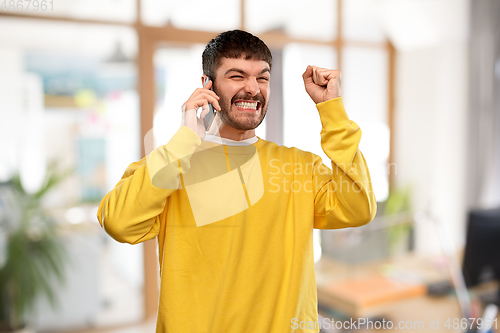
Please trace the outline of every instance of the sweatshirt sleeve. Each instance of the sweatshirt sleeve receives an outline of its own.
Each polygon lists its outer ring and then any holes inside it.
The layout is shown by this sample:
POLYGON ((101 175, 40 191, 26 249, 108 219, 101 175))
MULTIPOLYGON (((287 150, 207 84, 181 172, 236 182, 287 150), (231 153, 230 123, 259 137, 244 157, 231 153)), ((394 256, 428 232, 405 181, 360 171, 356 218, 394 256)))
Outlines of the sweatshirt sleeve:
POLYGON ((192 155, 202 142, 199 136, 188 127, 182 126, 174 135, 168 143, 160 146, 138 162, 134 162, 128 166, 120 181, 101 201, 98 209, 97 216, 100 224, 109 235, 118 242, 135 244, 152 239, 158 235, 160 225, 161 215, 165 209, 167 198, 180 187, 180 174, 187 172, 190 166, 190 160, 192 155))
POLYGON ((314 228, 321 229, 335 229, 360 226, 367 224, 373 220, 377 211, 377 205, 367 164, 361 152, 358 148, 361 137, 361 130, 355 122, 349 119, 344 108, 342 96, 334 99, 317 104, 322 124, 321 139, 322 149, 331 160, 332 170, 326 167, 319 156, 314 155, 313 170, 313 181, 315 192, 315 207, 314 228))

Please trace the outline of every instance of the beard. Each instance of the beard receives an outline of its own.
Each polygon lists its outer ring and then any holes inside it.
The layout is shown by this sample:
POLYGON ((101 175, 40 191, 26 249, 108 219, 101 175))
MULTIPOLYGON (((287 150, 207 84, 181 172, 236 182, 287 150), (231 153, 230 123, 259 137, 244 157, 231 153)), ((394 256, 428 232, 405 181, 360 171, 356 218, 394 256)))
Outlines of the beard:
POLYGON ((246 131, 255 129, 261 124, 264 119, 267 112, 268 105, 267 102, 262 95, 252 96, 248 94, 237 94, 229 100, 219 94, 213 85, 213 90, 219 97, 219 104, 222 110, 217 112, 223 123, 237 130, 246 131), (237 115, 237 111, 232 111, 232 106, 236 100, 241 100, 239 99, 257 101, 261 104, 258 118, 257 119, 253 113, 240 113, 237 115))

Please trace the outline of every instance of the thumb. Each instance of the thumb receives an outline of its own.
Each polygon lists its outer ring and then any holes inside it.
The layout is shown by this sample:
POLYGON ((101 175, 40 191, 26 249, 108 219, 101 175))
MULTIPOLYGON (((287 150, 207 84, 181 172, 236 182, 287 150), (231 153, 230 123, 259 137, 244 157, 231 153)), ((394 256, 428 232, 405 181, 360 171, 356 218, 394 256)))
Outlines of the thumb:
POLYGON ((308 65, 305 72, 304 72, 302 76, 303 78, 304 84, 309 84, 313 82, 312 78, 313 72, 313 67, 309 65, 308 65))

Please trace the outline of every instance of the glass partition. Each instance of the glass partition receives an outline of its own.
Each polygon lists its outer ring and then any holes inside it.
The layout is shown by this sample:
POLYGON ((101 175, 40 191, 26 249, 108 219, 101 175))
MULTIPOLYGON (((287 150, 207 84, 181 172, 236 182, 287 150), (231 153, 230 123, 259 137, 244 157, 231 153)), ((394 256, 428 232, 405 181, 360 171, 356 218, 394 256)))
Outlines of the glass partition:
POLYGON ((298 44, 294 43, 286 46, 283 52, 283 73, 284 117, 283 121, 284 133, 284 144, 287 146, 293 146, 308 151, 312 152, 322 157, 324 163, 329 166, 330 164, 329 159, 323 151, 321 147, 320 134, 322 125, 315 105, 305 90, 302 75, 308 65, 314 65, 326 68, 336 68, 337 56, 336 51, 333 47, 327 46, 317 46, 306 44, 298 44))
POLYGON ((39 189, 52 161, 59 163, 59 170, 73 170, 69 177, 45 196, 43 204, 61 227, 64 247, 69 256, 69 263, 65 266, 66 284, 56 288, 56 297, 62 302, 59 311, 53 309, 44 301, 40 301, 30 319, 37 329, 50 331, 70 327, 85 327, 91 324, 105 326, 120 323, 132 323, 143 319, 143 278, 142 245, 121 244, 110 238, 99 225, 96 215, 99 202, 119 181, 128 165, 140 159, 139 110, 138 96, 136 91, 137 77, 135 59, 137 41, 134 31, 130 28, 98 26, 8 18, 0 20, 0 125, 0 182, 8 181, 16 173, 20 173, 22 184, 26 191, 33 192, 39 189))
POLYGON ((211 31, 217 32, 239 28, 241 23, 240 5, 240 1, 224 0, 217 0, 207 1, 197 0, 175 1, 153 0, 142 0, 142 20, 145 25, 152 26, 164 26, 169 25, 181 29, 211 31))
MULTIPOLYGON (((389 193, 388 162, 390 146, 390 132, 388 124, 388 56, 386 51, 382 49, 376 49, 345 47, 343 51, 342 90, 345 106, 350 118, 358 124, 362 131, 362 137, 359 148, 363 153, 369 167, 373 187, 378 203, 386 200, 389 193)), ((393 168, 390 172, 398 172, 393 168)))
POLYGON ((380 6, 379 1, 375 0, 351 0, 342 2, 342 13, 343 17, 342 24, 342 32, 344 40, 377 42, 384 42, 386 39, 382 26, 380 23, 380 14, 379 16, 380 6))
POLYGON ((270 31, 282 31, 293 37, 321 41, 331 41, 335 39, 337 35, 337 0, 319 0, 311 2, 296 0, 245 0, 245 23, 246 29, 256 34, 260 34, 270 31))

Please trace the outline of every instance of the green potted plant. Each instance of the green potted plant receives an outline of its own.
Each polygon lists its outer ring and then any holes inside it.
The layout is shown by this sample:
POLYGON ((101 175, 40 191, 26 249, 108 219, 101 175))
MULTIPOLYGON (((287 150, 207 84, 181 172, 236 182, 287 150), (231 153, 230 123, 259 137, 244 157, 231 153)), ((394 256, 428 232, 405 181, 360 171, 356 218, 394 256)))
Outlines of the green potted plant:
POLYGON ((412 199, 411 195, 412 191, 412 187, 408 185, 397 189, 391 188, 383 209, 384 216, 392 222, 394 221, 396 225, 389 226, 388 231, 388 245, 389 255, 393 256, 408 249, 409 234, 413 226, 411 214, 412 208, 412 199))
POLYGON ((29 193, 24 190, 19 174, 15 174, 6 182, 0 184, 0 234, 4 234, 0 240, 0 332, 12 332, 26 327, 25 315, 33 308, 34 302, 38 297, 46 297, 54 308, 57 304, 53 285, 50 281, 55 278, 60 283, 64 282, 64 265, 67 259, 63 246, 61 238, 58 233, 58 225, 52 216, 48 213, 43 204, 43 199, 54 187, 62 182, 73 171, 69 170, 62 172, 58 171, 57 162, 51 162, 48 166, 46 175, 43 184, 39 190, 34 193, 29 193))

